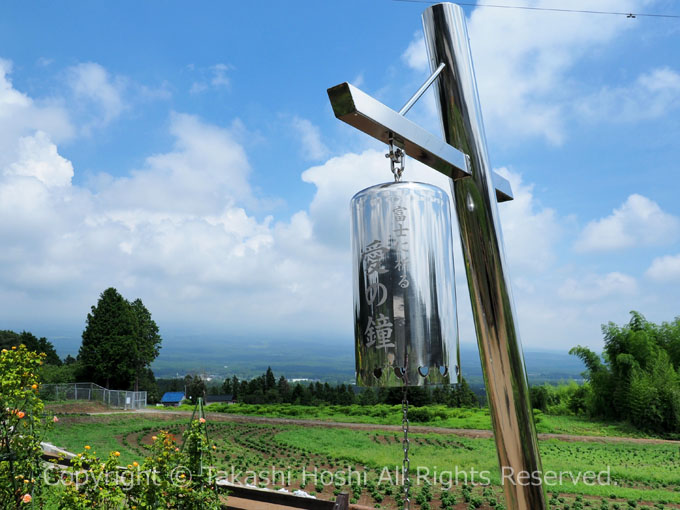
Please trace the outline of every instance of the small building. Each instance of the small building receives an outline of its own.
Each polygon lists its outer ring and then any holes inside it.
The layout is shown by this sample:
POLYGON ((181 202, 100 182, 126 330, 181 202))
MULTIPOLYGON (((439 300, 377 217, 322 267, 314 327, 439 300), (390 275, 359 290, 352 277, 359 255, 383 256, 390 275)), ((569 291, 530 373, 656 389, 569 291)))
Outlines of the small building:
POLYGON ((232 404, 236 402, 232 394, 225 394, 223 395, 207 395, 205 399, 206 404, 221 403, 225 403, 232 404))
POLYGON ((181 402, 185 399, 185 394, 182 392, 165 392, 160 401, 163 406, 179 406, 181 402))

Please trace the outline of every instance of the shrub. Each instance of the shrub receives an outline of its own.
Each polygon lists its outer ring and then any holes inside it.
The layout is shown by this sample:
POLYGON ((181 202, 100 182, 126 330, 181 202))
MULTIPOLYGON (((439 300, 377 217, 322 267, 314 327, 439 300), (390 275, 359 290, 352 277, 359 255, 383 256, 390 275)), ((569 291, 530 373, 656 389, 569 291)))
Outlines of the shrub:
POLYGON ((151 454, 140 464, 136 462, 125 467, 116 466, 120 453, 112 452, 105 461, 97 457, 88 447, 74 459, 72 466, 59 477, 54 479, 55 483, 60 480, 63 487, 60 496, 58 508, 66 510, 100 510, 123 507, 128 508, 180 508, 184 510, 216 510, 220 507, 217 491, 204 467, 211 459, 205 432, 205 421, 193 420, 184 434, 184 450, 180 450, 173 435, 166 431, 161 431, 151 444, 151 454))
POLYGON ((47 425, 42 418, 43 404, 38 396, 39 376, 45 354, 40 354, 27 350, 24 344, 10 349, 3 349, 0 356, 0 508, 8 509, 25 507, 27 502, 32 502, 38 506, 43 498, 41 480, 41 442, 47 425))

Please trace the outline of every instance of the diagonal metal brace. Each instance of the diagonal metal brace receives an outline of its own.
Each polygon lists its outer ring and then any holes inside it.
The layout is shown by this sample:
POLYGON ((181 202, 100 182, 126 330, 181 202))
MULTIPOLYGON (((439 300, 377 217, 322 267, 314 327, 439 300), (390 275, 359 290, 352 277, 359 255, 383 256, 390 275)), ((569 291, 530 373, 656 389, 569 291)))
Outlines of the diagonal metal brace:
MULTIPOLYGON (((468 168, 467 156, 462 152, 385 105, 354 86, 346 82, 328 89, 328 94, 335 116, 339 119, 369 135, 387 144, 392 136, 395 145, 401 147, 408 155, 455 180, 463 179, 471 175, 468 168)), ((494 171, 493 178, 497 201, 502 202, 512 200, 513 196, 510 183, 494 171)))

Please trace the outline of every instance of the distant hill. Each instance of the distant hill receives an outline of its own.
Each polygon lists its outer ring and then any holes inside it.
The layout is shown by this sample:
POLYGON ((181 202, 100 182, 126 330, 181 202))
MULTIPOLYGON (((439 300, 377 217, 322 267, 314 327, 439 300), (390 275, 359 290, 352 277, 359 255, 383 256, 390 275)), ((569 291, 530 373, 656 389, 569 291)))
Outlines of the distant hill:
MULTIPOLYGON (((334 343, 279 339, 274 341, 241 338, 175 337, 165 339, 160 355, 152 366, 156 377, 168 378, 193 373, 201 373, 219 379, 236 374, 240 378, 249 378, 261 375, 270 365, 277 376, 284 375, 289 379, 304 378, 325 381, 331 383, 352 382, 354 377, 354 356, 352 341, 334 343)), ((571 379, 580 379, 585 368, 579 359, 565 352, 553 351, 525 350, 525 361, 530 382, 536 384, 571 379)), ((461 368, 464 376, 472 386, 481 387, 483 383, 477 345, 463 344, 461 348, 461 368)))

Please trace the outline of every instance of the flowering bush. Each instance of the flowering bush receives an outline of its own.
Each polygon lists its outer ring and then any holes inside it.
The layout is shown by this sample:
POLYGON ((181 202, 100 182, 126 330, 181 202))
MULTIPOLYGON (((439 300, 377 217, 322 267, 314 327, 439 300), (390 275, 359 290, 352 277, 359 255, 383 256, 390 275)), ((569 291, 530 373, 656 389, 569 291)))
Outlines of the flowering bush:
POLYGON ((24 345, 0 351, 0 509, 25 508, 42 500, 41 469, 41 443, 47 424, 42 420, 43 404, 38 395, 39 375, 45 354, 40 354, 27 350, 24 345))
POLYGON ((59 510, 114 509, 120 508, 141 509, 168 508, 186 510, 213 510, 219 508, 219 498, 215 486, 204 467, 211 460, 204 422, 193 420, 184 435, 184 449, 180 449, 173 435, 163 430, 153 439, 149 454, 141 464, 137 462, 124 466, 118 466, 119 452, 112 452, 106 461, 102 461, 86 446, 83 452, 78 455, 69 469, 58 474, 51 483, 63 485, 58 506, 59 510))
POLYGON ((0 352, 0 506, 2 510, 55 507, 61 510, 82 510, 89 509, 108 510, 128 508, 133 510, 167 508, 186 510, 213 510, 219 508, 219 499, 215 484, 206 468, 212 460, 204 417, 192 421, 184 434, 182 449, 177 443, 174 436, 167 432, 161 432, 153 438, 149 456, 140 463, 134 462, 126 466, 119 466, 120 452, 112 452, 102 460, 88 444, 72 461, 69 468, 43 469, 41 442, 48 425, 59 422, 57 418, 43 419, 44 407, 38 395, 40 371, 45 354, 38 354, 21 345, 0 352))
POLYGON ((58 503, 59 510, 83 510, 92 508, 103 509, 123 508, 126 497, 118 476, 119 470, 117 464, 119 452, 112 452, 106 461, 99 460, 94 451, 90 452, 90 448, 86 447, 84 452, 79 454, 72 459, 71 467, 67 470, 62 472, 58 468, 51 471, 51 477, 46 477, 50 485, 63 486, 58 503))

